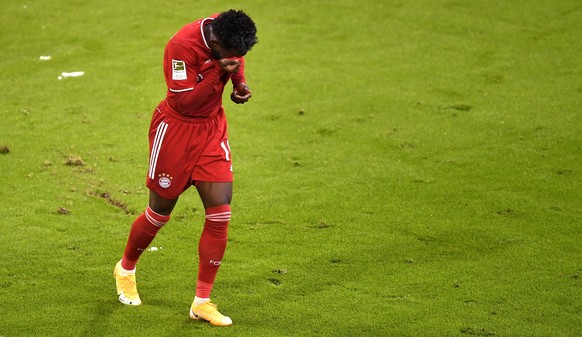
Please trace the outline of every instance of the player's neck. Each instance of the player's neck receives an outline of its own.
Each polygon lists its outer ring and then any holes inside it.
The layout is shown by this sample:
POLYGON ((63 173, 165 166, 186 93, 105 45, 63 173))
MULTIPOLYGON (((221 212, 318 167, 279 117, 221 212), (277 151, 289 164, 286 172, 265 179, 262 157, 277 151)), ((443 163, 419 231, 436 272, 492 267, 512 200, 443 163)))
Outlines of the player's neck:
POLYGON ((206 24, 203 27, 203 31, 204 37, 207 42, 209 42, 212 34, 212 24, 211 22, 206 24))

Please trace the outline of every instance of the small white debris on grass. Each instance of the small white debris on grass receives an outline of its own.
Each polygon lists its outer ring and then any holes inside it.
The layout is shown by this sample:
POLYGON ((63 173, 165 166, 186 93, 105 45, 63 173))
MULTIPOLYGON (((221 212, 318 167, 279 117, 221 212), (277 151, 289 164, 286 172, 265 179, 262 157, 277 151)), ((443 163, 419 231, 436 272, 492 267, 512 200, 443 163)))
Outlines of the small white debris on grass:
POLYGON ((47 56, 43 55, 39 57, 39 60, 44 61, 51 60, 51 56, 47 56))
POLYGON ((75 71, 73 72, 62 72, 61 75, 62 76, 65 78, 68 77, 77 77, 85 75, 83 71, 75 71))
POLYGON ((151 247, 147 250, 150 251, 156 251, 161 250, 164 248, 162 247, 151 247))
POLYGON ((57 76, 58 80, 62 80, 63 78, 76 77, 83 76, 84 74, 84 72, 82 71, 77 71, 73 72, 62 72, 58 77, 57 76))

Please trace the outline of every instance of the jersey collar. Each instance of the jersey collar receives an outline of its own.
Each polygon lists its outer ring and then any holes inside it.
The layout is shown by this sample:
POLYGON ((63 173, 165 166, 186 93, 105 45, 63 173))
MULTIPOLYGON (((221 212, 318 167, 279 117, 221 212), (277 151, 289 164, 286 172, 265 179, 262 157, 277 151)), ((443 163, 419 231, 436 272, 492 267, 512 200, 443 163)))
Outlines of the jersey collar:
POLYGON ((206 17, 208 18, 203 19, 200 26, 202 38, 204 43, 209 50, 210 48, 206 40, 204 32, 204 26, 206 21, 209 20, 214 20, 214 18, 206 17))

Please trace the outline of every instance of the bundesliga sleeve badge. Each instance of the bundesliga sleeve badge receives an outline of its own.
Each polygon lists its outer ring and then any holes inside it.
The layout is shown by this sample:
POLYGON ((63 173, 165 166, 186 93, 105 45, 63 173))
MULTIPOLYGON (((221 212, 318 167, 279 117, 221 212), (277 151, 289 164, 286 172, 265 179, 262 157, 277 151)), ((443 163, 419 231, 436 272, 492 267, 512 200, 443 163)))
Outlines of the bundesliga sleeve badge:
POLYGON ((187 79, 186 65, 184 61, 180 60, 174 60, 173 58, 172 63, 172 80, 183 80, 187 79))

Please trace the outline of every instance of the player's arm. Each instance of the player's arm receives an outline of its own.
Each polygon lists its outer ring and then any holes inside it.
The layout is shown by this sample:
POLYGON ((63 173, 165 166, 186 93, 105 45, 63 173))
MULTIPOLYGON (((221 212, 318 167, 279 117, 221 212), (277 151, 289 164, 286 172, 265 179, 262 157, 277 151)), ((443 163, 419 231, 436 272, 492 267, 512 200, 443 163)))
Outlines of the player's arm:
POLYGON ((209 100, 213 99, 216 93, 220 91, 221 87, 218 85, 220 80, 221 71, 217 64, 215 64, 203 73, 203 79, 192 87, 192 89, 186 91, 174 92, 174 99, 177 112, 178 111, 191 111, 196 110, 206 105, 209 100))
POLYGON ((194 111, 204 106, 222 89, 219 84, 222 71, 218 61, 213 62, 205 65, 203 70, 195 68, 196 61, 192 55, 182 46, 177 44, 169 45, 166 51, 168 54, 167 60, 172 60, 172 64, 166 65, 167 69, 167 82, 169 90, 174 93, 170 103, 173 108, 178 112, 189 112, 194 111), (199 81, 198 82, 198 78, 203 78, 199 81))
POLYGON ((244 58, 239 58, 240 65, 238 71, 234 73, 231 78, 233 85, 233 91, 231 94, 231 100, 238 104, 243 104, 249 100, 251 96, 251 91, 247 84, 246 85, 246 80, 244 74, 244 58))

